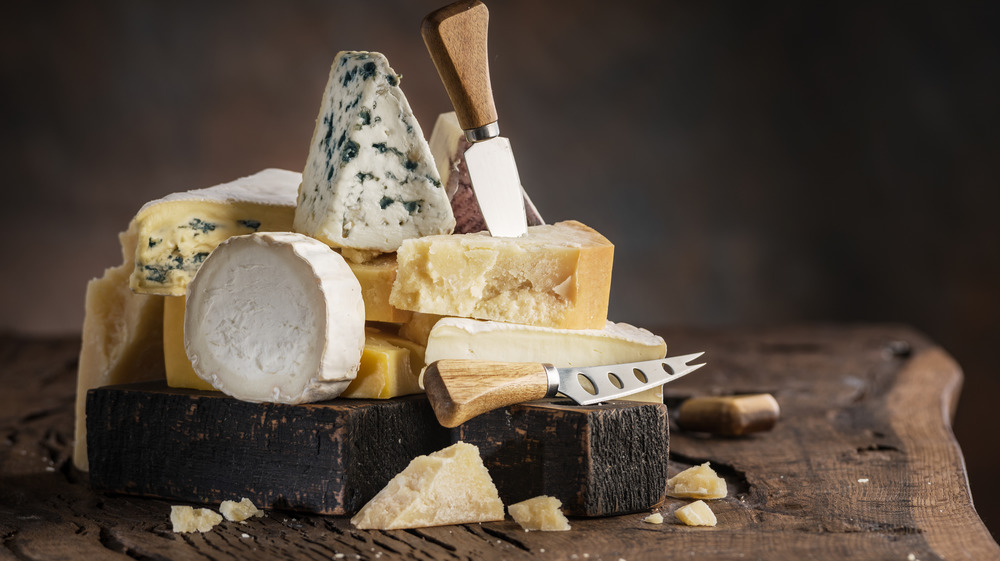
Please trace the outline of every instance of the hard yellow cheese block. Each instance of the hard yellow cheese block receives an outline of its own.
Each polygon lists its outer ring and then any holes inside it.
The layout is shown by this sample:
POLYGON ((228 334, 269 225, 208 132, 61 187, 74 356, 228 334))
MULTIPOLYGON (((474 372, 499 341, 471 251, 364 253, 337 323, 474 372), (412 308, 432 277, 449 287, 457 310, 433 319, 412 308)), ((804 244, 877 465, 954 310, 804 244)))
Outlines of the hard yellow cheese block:
POLYGON ((359 529, 400 529, 503 520, 504 508, 494 483, 483 463, 477 446, 462 442, 458 442, 430 455, 415 457, 406 468, 396 476, 350 520, 359 529))
POLYGON ((230 237, 258 232, 290 231, 293 223, 298 186, 301 181, 301 173, 268 168, 251 176, 213 187, 177 193, 144 204, 133 220, 138 230, 138 243, 135 249, 135 266, 129 279, 131 288, 139 293, 181 296, 211 250, 230 237))
POLYGON ((171 387, 205 390, 214 390, 211 384, 197 376, 186 354, 184 347, 184 316, 186 296, 165 296, 164 300, 163 315, 163 346, 167 385, 171 387))
POLYGON ((417 380, 424 364, 424 347, 409 340, 368 327, 359 370, 356 378, 340 396, 349 398, 384 399, 423 392, 417 380))
POLYGON ((134 227, 120 235, 124 261, 122 265, 107 269, 102 278, 92 280, 87 284, 81 349, 78 369, 73 463, 79 470, 89 470, 85 411, 87 391, 100 386, 164 378, 163 327, 163 298, 158 296, 135 294, 128 287, 128 277, 133 268, 133 257, 136 245, 136 233, 134 227))
POLYGON ((396 254, 392 253, 380 255, 368 261, 358 263, 348 260, 348 264, 360 283, 365 307, 365 321, 396 323, 403 323, 410 320, 412 312, 398 309, 390 304, 389 300, 392 286, 397 274, 396 254))
MULTIPOLYGON (((428 364, 441 359, 466 359, 515 362, 538 362, 551 364, 557 367, 583 367, 661 359, 666 356, 666 343, 662 338, 646 330, 624 323, 607 322, 602 329, 560 329, 463 318, 446 317, 437 321, 428 335, 425 359, 428 364)), ((662 402, 663 392, 661 384, 654 388, 622 398, 633 401, 662 402)))
POLYGON ((483 319, 570 329, 602 329, 607 319, 614 246, 600 233, 575 220, 555 224, 529 227, 526 235, 516 238, 491 237, 485 232, 446 236, 428 236, 404 241, 397 253, 398 272, 390 297, 390 303, 398 308, 426 313, 483 319))
POLYGON ((526 531, 565 531, 571 529, 569 522, 560 509, 562 504, 556 497, 542 495, 509 506, 508 511, 513 519, 526 531))

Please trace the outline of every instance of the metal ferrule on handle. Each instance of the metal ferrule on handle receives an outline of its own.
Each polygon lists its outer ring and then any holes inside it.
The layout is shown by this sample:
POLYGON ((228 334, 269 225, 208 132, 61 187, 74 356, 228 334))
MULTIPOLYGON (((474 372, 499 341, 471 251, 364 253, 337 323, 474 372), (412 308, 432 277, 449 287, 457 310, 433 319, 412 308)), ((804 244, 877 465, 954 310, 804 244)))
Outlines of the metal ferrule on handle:
POLYGON ((498 121, 494 121, 485 125, 464 131, 466 140, 471 143, 479 142, 491 139, 499 136, 500 132, 499 128, 498 121))
POLYGON ((547 380, 548 387, 545 396, 547 398, 556 396, 559 389, 561 377, 558 369, 550 364, 543 364, 547 380))

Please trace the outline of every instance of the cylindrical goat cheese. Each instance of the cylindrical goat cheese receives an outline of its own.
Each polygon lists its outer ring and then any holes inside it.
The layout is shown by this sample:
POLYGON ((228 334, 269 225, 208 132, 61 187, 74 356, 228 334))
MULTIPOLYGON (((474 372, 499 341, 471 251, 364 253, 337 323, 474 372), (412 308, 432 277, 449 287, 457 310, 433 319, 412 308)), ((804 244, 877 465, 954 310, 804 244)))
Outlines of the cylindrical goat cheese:
POLYGON ((356 375, 365 339, 364 324, 365 311, 359 283, 344 259, 322 242, 298 233, 259 233, 227 239, 210 254, 189 286, 184 325, 185 349, 197 375, 219 390, 240 400, 260 402, 305 403, 334 398, 344 391, 356 375))

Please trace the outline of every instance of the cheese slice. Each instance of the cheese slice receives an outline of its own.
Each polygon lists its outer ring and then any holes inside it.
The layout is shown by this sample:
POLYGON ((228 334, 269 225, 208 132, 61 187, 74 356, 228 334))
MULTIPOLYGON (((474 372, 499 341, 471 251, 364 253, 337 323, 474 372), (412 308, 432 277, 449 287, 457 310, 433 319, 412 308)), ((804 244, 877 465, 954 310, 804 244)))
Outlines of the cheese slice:
POLYGON ((196 373, 215 388, 238 399, 259 402, 302 403, 336 398, 355 378, 364 342, 364 306, 358 281, 342 257, 320 241, 295 233, 259 233, 227 239, 205 261, 189 288, 184 325, 185 348, 196 373))
POLYGON ((317 119, 299 193, 294 225, 295 230, 321 240, 334 247, 394 252, 405 239, 428 235, 452 233, 454 226, 454 216, 423 133, 399 85, 399 78, 381 53, 342 51, 334 60, 317 119))
MULTIPOLYGON (((471 145, 459 123, 455 111, 440 114, 432 131, 429 141, 430 149, 443 185, 449 198, 456 223, 454 233, 471 233, 486 230, 486 225, 474 191, 465 160, 465 152, 471 145)), ((522 186, 527 225, 531 226, 544 224, 544 220, 522 186)))
POLYGON ((555 224, 529 227, 526 235, 516 238, 491 237, 484 232, 446 236, 431 236, 405 241, 397 253, 398 271, 389 302, 398 308, 427 313, 572 329, 602 329, 607 319, 614 246, 598 232, 576 221, 568 221, 555 224))
POLYGON ((437 452, 414 458, 406 468, 396 476, 351 519, 351 523, 359 529, 401 529, 503 520, 504 508, 492 479, 483 463, 477 447, 461 441, 437 452))
POLYGON ((129 230, 120 234, 124 263, 119 266, 107 269, 102 278, 91 280, 87 286, 85 300, 85 314, 78 368, 73 463, 79 469, 85 471, 89 469, 86 426, 86 395, 88 390, 108 385, 164 378, 163 325, 163 297, 131 293, 127 280, 133 268, 137 236, 134 222, 129 230))
POLYGON ((561 510, 562 503, 555 497, 543 495, 513 504, 508 507, 508 511, 512 518, 526 531, 566 531, 571 529, 568 520, 561 510))
POLYGON ((146 203, 135 216, 139 242, 135 250, 135 266, 129 279, 132 290, 141 293, 181 296, 185 294, 185 289, 209 253, 220 243, 231 236, 263 231, 291 231, 297 189, 302 177, 299 173, 277 169, 266 169, 253 175, 213 187, 178 193, 146 203))
POLYGON ((403 323, 411 318, 412 312, 398 309, 390 304, 389 299, 393 283, 397 274, 396 254, 381 254, 370 261, 359 263, 348 260, 348 264, 359 281, 365 306, 365 319, 372 322, 403 323))
POLYGON ((365 329, 366 339, 357 376, 340 396, 346 398, 386 399, 423 392, 419 384, 419 376, 424 364, 424 350, 422 346, 406 339, 369 327, 365 329))
POLYGON ((163 343, 164 361, 167 385, 176 388, 185 388, 203 390, 215 390, 212 385, 198 376, 186 354, 184 346, 184 315, 186 300, 186 296, 165 296, 163 310, 163 343))
MULTIPOLYGON (((662 338, 646 330, 624 323, 607 322, 603 329, 571 330, 451 317, 447 317, 436 321, 428 336, 425 357, 428 364, 443 359, 467 359, 493 361, 549 363, 559 368, 586 367, 661 359, 666 356, 666 343, 662 338)), ((663 402, 663 386, 659 385, 644 391, 621 399, 632 401, 663 402)))

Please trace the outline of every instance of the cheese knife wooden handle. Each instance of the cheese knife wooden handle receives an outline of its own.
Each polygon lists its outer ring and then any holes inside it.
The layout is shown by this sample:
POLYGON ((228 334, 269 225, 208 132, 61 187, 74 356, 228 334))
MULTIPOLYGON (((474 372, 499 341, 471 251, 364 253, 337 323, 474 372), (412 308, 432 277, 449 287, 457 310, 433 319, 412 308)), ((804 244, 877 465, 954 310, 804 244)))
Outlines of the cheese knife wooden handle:
POLYGON ((421 25, 421 34, 456 111, 459 123, 464 130, 480 129, 498 120, 491 87, 487 54, 487 33, 489 16, 487 7, 480 0, 461 0, 437 10, 426 16, 421 25))
POLYGON ((498 362, 471 360, 448 359, 437 361, 428 366, 423 375, 423 384, 436 416, 442 426, 455 427, 482 413, 501 407, 543 398, 549 394, 551 381, 544 365, 540 363, 498 362))

